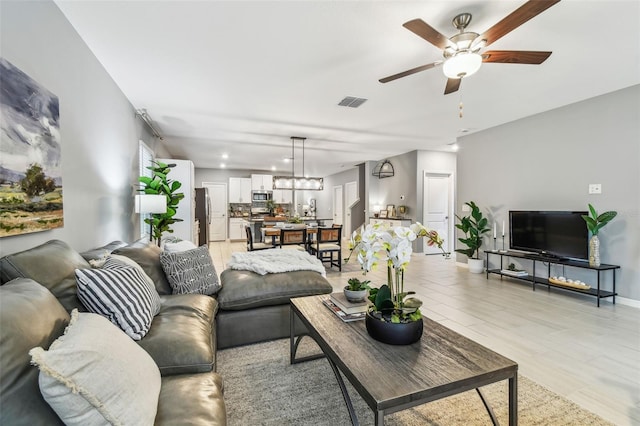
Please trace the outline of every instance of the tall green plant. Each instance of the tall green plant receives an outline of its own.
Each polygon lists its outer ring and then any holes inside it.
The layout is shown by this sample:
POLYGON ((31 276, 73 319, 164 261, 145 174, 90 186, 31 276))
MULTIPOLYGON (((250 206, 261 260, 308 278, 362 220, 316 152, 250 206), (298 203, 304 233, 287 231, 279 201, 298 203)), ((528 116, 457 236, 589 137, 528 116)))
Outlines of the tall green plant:
POLYGON ((605 226, 608 223, 617 215, 617 211, 608 211, 598 215, 594 207, 590 204, 588 204, 590 215, 582 215, 582 217, 585 221, 589 231, 594 236, 598 234, 599 230, 605 226))
POLYGON ((456 252, 464 254, 469 258, 478 259, 479 257, 479 249, 482 244, 482 234, 490 231, 490 229, 487 225, 488 221, 483 215, 478 206, 472 201, 464 203, 472 209, 470 215, 462 217, 456 215, 456 218, 461 222, 455 225, 455 226, 465 234, 465 238, 457 238, 460 242, 468 247, 464 249, 455 249, 456 252))
POLYGON ((160 195, 165 195, 167 204, 167 212, 159 214, 152 214, 150 218, 145 219, 145 223, 150 224, 152 228, 152 235, 159 245, 163 232, 174 233, 170 226, 183 220, 175 217, 179 202, 184 198, 184 193, 175 192, 183 186, 180 182, 168 179, 167 175, 176 164, 168 164, 157 161, 153 161, 151 166, 145 167, 152 172, 152 177, 140 176, 138 181, 145 186, 139 190, 145 194, 160 195))

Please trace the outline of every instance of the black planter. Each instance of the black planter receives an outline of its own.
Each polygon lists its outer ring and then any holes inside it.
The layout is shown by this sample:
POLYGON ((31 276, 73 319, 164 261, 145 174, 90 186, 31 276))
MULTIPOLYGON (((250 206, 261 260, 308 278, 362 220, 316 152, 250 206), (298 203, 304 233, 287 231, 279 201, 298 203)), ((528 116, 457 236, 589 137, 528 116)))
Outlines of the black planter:
POLYGON ((366 314, 366 328, 370 336, 374 339, 384 343, 395 345, 407 345, 416 342, 421 338, 423 331, 423 320, 406 323, 394 323, 382 321, 368 313, 366 314))

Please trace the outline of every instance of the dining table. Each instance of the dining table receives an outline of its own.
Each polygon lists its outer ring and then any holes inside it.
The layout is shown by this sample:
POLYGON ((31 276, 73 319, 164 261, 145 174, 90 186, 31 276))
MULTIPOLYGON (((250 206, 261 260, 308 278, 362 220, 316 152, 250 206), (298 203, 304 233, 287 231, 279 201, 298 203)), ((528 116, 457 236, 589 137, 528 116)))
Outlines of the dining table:
POLYGON ((280 229, 306 229, 307 234, 308 238, 308 245, 312 240, 312 236, 318 232, 318 226, 304 225, 295 224, 297 225, 290 226, 284 225, 286 226, 277 225, 269 227, 262 227, 261 230, 263 236, 266 240, 266 237, 271 237, 272 246, 276 247, 276 238, 280 236, 280 229))

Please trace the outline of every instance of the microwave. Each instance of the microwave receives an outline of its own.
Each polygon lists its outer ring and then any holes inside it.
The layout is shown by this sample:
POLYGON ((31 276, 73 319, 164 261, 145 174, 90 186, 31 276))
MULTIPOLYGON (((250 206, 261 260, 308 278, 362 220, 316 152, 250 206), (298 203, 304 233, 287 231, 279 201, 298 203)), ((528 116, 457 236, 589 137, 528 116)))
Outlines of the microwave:
POLYGON ((255 202, 265 202, 271 200, 272 200, 272 192, 270 191, 252 191, 252 201, 255 202))

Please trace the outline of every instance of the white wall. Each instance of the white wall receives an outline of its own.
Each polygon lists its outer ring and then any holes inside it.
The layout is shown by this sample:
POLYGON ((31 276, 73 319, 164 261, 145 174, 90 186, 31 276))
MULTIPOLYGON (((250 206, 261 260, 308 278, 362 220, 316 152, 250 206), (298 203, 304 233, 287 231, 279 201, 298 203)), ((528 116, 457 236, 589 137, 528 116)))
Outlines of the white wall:
MULTIPOLYGON (((640 301, 640 85, 629 88, 510 123, 461 138, 458 156, 457 209, 466 201, 474 200, 491 219, 508 221, 508 211, 516 209, 529 210, 586 210, 589 202, 600 212, 614 209, 619 215, 600 232, 602 262, 622 266, 617 276, 617 288, 620 296, 640 301), (602 183, 602 195, 588 195, 589 183, 602 183)), ((595 274, 583 274, 583 281, 595 284, 595 274)), ((487 237, 485 248, 493 246, 487 237)))
POLYGON ((130 241, 137 236, 138 217, 133 212, 133 196, 138 174, 138 140, 143 139, 153 149, 157 145, 134 115, 134 109, 55 4, 49 1, 0 1, 0 52, 3 57, 59 97, 64 215, 64 227, 54 230, 2 238, 0 242, 0 255, 26 249, 51 239, 61 239, 80 251, 104 244, 116 239, 130 241))

